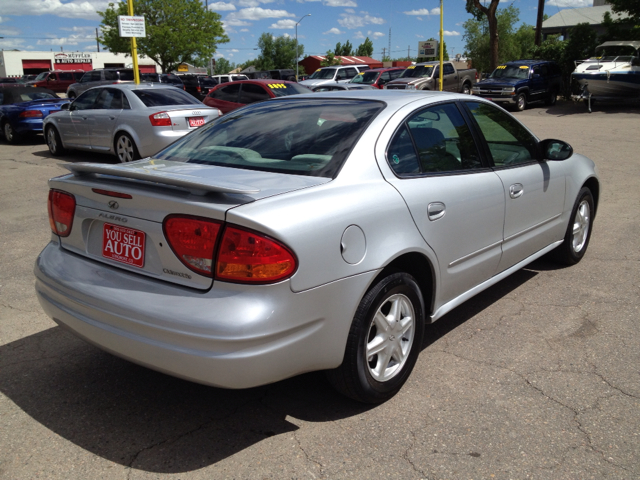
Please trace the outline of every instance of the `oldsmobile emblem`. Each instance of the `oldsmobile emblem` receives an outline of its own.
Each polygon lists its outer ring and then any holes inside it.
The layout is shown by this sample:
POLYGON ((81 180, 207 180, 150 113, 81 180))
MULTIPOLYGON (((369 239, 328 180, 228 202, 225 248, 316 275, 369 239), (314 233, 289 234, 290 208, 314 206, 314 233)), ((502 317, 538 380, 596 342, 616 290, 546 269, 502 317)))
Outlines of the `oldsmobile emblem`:
POLYGON ((113 201, 109 201, 108 204, 109 208, 115 210, 119 208, 119 204, 115 201, 111 200, 113 201))

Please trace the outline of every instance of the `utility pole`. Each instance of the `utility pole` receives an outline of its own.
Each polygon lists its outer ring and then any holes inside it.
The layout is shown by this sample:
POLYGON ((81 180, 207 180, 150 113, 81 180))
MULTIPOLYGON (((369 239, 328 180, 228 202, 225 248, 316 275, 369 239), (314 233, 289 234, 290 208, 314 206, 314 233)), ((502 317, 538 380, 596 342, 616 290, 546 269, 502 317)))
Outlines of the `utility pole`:
POLYGON ((411 58, 410 55, 410 46, 408 46, 408 50, 407 61, 411 61, 410 58, 411 58))
POLYGON ((541 46, 541 31, 544 15, 544 0, 539 0, 538 5, 537 20, 535 34, 535 40, 534 42, 536 46, 541 46))
POLYGON ((391 28, 389 28, 389 37, 388 41, 389 43, 388 48, 389 56, 391 59, 391 28))
POLYGON ((96 38, 97 46, 97 50, 98 54, 100 52, 100 48, 98 32, 98 28, 96 28, 96 38))
POLYGON ((383 47, 383 51, 382 56, 383 62, 386 57, 386 48, 383 47))

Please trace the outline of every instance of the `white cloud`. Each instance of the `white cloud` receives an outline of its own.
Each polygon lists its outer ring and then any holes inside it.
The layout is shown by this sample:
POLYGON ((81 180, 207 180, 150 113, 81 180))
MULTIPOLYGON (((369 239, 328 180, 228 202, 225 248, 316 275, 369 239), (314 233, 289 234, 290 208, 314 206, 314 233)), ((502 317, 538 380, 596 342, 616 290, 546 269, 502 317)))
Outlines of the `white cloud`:
POLYGON ((354 15, 343 13, 338 21, 341 26, 349 29, 353 29, 360 28, 368 24, 381 24, 385 23, 384 19, 379 17, 373 17, 369 15, 366 15, 362 17, 354 15))
POLYGON ((572 8, 587 7, 591 7, 594 3, 590 0, 549 0, 545 5, 552 6, 563 8, 572 8))
POLYGON ((357 3, 355 1, 349 0, 324 0, 324 2, 323 2, 325 6, 336 7, 357 7, 357 3))
POLYGON ((365 38, 364 34, 360 31, 357 31, 353 36, 354 39, 365 39, 365 38))
POLYGON ((270 26, 269 28, 282 29, 294 29, 297 22, 294 20, 286 19, 284 20, 279 20, 275 23, 270 26))
POLYGON ((210 3, 208 7, 210 9, 209 10, 217 12, 224 11, 235 11, 236 9, 235 5, 234 5, 230 3, 221 2, 217 2, 215 3, 210 3))
POLYGON ((237 12, 233 12, 227 15, 225 21, 248 20, 255 21, 267 18, 296 17, 295 15, 284 10, 279 10, 265 9, 258 7, 252 7, 250 8, 243 8, 237 12))
POLYGON ((241 31, 239 32, 248 32, 251 30, 244 28, 239 30, 241 31))
POLYGON ((261 3, 263 4, 272 3, 276 0, 238 0, 236 3, 241 7, 256 7, 260 5, 261 3))
POLYGON ((462 35, 458 32, 456 31, 448 31, 444 30, 443 32, 443 36, 458 36, 462 35))
POLYGON ((372 33, 369 34, 375 39, 378 39, 386 36, 386 34, 381 32, 374 32, 372 33))
POLYGON ((95 37, 88 35, 72 35, 68 37, 58 38, 53 38, 38 40, 36 44, 39 45, 56 46, 77 45, 81 43, 95 42, 95 37))
POLYGON ((423 9, 414 10, 402 12, 406 15, 417 16, 439 15, 440 11, 439 8, 434 8, 431 10, 423 8, 423 9))
POLYGON ((325 32, 322 33, 325 34, 335 34, 337 35, 345 33, 341 31, 337 28, 335 27, 325 32))
POLYGON ((72 0, 63 3, 61 0, 28 0, 12 1, 2 0, 2 9, 3 15, 44 15, 48 14, 66 18, 79 18, 93 20, 101 19, 96 12, 108 9, 109 0, 72 0))
POLYGON ((352 14, 355 14, 355 10, 351 8, 347 8, 346 10, 345 8, 345 12, 352 14))

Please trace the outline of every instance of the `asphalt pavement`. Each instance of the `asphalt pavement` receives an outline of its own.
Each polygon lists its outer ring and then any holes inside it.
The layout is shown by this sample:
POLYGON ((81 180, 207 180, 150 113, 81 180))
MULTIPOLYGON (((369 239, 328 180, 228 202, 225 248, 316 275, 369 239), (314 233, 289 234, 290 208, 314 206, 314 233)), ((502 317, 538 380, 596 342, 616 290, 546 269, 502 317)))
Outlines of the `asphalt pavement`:
POLYGON ((516 115, 541 138, 561 138, 597 163, 602 181, 602 193, 588 252, 580 264, 563 269, 543 258, 479 295, 428 327, 425 345, 409 381, 397 396, 380 406, 362 406, 335 393, 320 373, 311 373, 257 389, 234 391, 202 386, 160 374, 104 353, 60 328, 42 312, 34 292, 33 264, 50 237, 47 210, 48 178, 66 173, 61 164, 80 161, 116 162, 112 157, 75 152, 63 158, 52 158, 41 137, 13 147, 0 139, 0 479, 471 479, 640 479, 640 107, 624 105, 598 105, 590 115, 582 104, 560 102, 554 107, 534 106, 516 115))

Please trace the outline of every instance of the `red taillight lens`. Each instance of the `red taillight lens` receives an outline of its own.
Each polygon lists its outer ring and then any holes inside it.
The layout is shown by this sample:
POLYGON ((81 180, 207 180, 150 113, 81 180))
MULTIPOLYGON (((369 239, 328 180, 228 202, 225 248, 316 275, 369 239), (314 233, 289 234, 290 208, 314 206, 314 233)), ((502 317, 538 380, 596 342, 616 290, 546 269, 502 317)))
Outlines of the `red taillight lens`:
POLYGON ((171 126, 172 122, 170 116, 165 112, 158 112, 160 113, 153 114, 149 116, 152 126, 171 126))
POLYGON ((165 219, 163 226, 165 236, 171 248, 184 265, 196 273, 209 277, 213 277, 213 256, 217 238, 222 223, 196 217, 170 216, 165 219))
POLYGON ((296 269, 296 260, 292 252, 282 244, 265 236, 240 228, 226 226, 217 257, 215 275, 216 279, 245 283, 268 283, 282 280, 292 275, 296 269))
POLYGON ((69 235, 72 227, 76 203, 73 195, 57 190, 49 190, 48 206, 49 218, 52 232, 64 238, 69 235))
POLYGON ((197 88, 197 92, 200 93, 201 93, 202 89, 199 85, 197 88))
POLYGON ((25 118, 40 118, 44 117, 42 111, 36 110, 28 110, 21 112, 18 117, 25 118))

